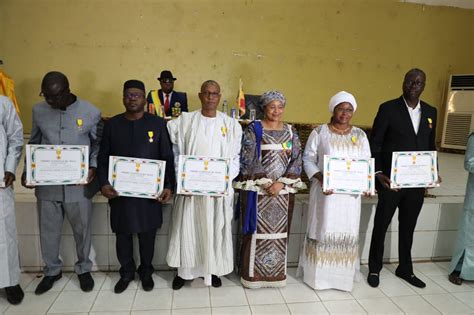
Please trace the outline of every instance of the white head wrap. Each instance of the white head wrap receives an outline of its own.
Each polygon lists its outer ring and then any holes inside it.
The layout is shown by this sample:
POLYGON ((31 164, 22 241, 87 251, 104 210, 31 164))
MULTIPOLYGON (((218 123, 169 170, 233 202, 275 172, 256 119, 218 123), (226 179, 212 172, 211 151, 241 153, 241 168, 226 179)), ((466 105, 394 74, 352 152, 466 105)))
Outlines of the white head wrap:
POLYGON ((357 108, 357 104, 355 99, 353 95, 345 91, 340 91, 331 98, 329 102, 329 110, 332 114, 333 113, 336 106, 344 102, 347 102, 351 104, 353 108, 354 112, 355 112, 357 108))

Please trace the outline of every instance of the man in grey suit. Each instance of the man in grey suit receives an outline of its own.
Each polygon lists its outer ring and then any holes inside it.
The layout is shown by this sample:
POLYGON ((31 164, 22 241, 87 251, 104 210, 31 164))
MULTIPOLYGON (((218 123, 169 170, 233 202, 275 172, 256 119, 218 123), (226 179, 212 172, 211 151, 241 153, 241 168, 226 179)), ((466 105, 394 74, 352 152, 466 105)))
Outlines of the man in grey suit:
MULTIPOLYGON (((42 80, 40 95, 46 100, 37 104, 33 107, 32 128, 29 144, 76 145, 88 145, 90 149, 88 183, 87 185, 72 185, 40 186, 36 187, 35 192, 39 216, 41 249, 45 265, 43 278, 35 290, 35 294, 40 295, 51 289, 55 281, 59 280, 62 276, 61 269, 62 262, 59 256, 60 239, 64 216, 66 216, 71 225, 76 243, 76 251, 78 259, 75 265, 75 271, 78 275, 81 289, 86 292, 93 290, 94 282, 90 273, 92 265, 89 255, 91 246, 91 224, 92 204, 91 199, 94 193, 91 183, 95 176, 100 138, 98 127, 101 118, 100 111, 90 103, 79 98, 70 92, 68 78, 61 72, 48 72, 42 80)), ((26 173, 22 174, 22 183, 26 188, 26 173)))

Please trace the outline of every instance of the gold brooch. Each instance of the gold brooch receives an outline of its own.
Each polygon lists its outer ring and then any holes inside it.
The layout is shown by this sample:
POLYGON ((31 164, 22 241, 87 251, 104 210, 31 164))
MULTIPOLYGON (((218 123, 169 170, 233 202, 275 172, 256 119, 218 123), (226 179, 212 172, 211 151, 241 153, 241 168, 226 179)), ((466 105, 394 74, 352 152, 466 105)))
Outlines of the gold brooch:
POLYGON ((152 143, 153 143, 154 140, 153 139, 154 134, 153 131, 148 131, 149 142, 152 143))

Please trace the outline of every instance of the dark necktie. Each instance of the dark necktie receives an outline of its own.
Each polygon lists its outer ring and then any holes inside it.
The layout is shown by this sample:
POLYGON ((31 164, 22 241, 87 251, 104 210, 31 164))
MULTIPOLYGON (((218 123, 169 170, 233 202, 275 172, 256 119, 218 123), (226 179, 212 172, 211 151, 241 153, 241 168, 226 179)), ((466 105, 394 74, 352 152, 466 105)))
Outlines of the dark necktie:
POLYGON ((170 105, 169 98, 169 94, 167 94, 165 95, 164 108, 164 112, 165 110, 164 116, 167 116, 167 113, 169 109, 170 105))

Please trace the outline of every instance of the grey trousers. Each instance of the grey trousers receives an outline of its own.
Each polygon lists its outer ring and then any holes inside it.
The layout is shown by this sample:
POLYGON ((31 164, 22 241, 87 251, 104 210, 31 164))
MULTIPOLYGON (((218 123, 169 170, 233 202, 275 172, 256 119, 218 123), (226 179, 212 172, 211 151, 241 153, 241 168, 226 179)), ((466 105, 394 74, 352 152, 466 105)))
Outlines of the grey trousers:
POLYGON ((41 249, 43 260, 45 264, 44 273, 45 276, 53 276, 59 274, 61 271, 62 262, 59 256, 61 233, 64 217, 66 216, 72 228, 75 241, 78 260, 75 264, 75 273, 82 274, 91 271, 92 266, 92 262, 89 258, 91 246, 91 228, 92 206, 91 200, 72 203, 68 203, 57 201, 38 200, 37 204, 39 216, 41 249))

